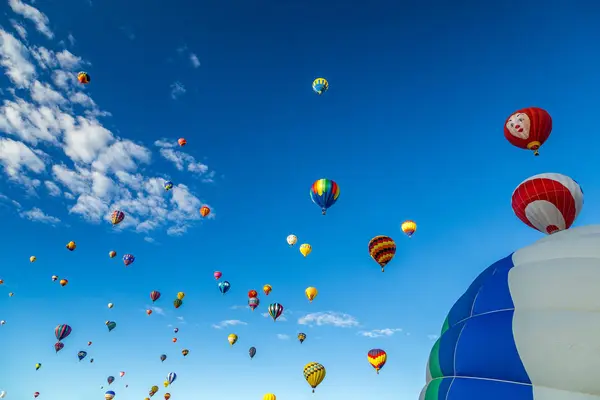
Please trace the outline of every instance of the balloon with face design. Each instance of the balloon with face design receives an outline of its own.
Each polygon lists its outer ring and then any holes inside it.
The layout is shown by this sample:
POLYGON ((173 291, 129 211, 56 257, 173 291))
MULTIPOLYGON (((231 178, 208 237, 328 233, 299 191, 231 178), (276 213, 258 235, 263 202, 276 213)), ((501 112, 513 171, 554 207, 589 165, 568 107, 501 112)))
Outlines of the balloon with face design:
POLYGON ((519 148, 533 151, 535 156, 539 156, 539 149, 550 136, 552 129, 552 119, 550 115, 546 110, 536 107, 531 107, 515 111, 506 121, 504 127, 504 134, 506 139, 514 146, 519 148))

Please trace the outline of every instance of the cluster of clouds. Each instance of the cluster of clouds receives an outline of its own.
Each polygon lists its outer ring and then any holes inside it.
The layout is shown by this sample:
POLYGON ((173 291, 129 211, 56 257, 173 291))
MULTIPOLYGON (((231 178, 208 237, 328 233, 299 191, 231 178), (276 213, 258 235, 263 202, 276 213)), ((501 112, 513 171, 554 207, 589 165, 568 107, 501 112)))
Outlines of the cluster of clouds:
MULTIPOLYGON (((32 35, 28 33, 26 24, 32 24, 41 39, 55 40, 48 17, 38 9, 19 0, 7 0, 15 16, 10 20, 13 32, 0 28, 0 66, 11 85, 1 91, 4 99, 0 107, 0 168, 10 182, 21 187, 29 197, 51 196, 67 207, 68 212, 94 223, 107 221, 112 209, 123 209, 128 216, 119 227, 142 233, 151 241, 150 234, 163 227, 169 235, 182 235, 200 216, 198 210, 204 203, 185 184, 178 184, 167 194, 164 190, 164 178, 143 172, 151 169, 152 150, 139 143, 117 136, 103 125, 100 119, 111 116, 109 112, 102 110, 77 81, 77 72, 90 64, 67 49, 56 50, 32 43, 32 35)), ((176 149, 176 145, 165 140, 158 140, 154 144, 160 155, 177 169, 206 182, 213 182, 215 173, 188 154, 176 149)), ((60 218, 48 214, 40 208, 25 209, 11 199, 1 199, 5 203, 10 200, 23 218, 49 224, 60 224, 60 218)), ((76 39, 70 34, 67 41, 73 45, 76 39)), ((190 52, 190 60, 195 65, 196 56, 190 52)), ((181 86, 179 92, 186 90, 181 86)))

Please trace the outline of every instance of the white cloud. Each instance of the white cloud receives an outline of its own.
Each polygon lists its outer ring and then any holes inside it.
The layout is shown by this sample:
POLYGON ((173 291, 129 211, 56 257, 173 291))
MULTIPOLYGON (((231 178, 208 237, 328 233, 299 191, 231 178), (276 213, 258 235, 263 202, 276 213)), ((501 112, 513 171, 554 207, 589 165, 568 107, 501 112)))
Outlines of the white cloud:
MULTIPOLYGON (((27 46, 16 37, 0 28, 0 65, 12 86, 5 90, 0 106, 0 169, 9 180, 21 186, 32 196, 42 187, 51 196, 65 198, 70 213, 94 223, 107 222, 112 209, 122 209, 127 217, 116 229, 132 229, 150 239, 149 232, 160 229, 174 235, 185 233, 201 219, 198 210, 203 203, 186 185, 179 183, 169 193, 164 190, 164 174, 152 169, 152 152, 142 144, 117 136, 103 125, 99 118, 111 115, 103 111, 85 91, 86 87, 77 82, 76 71, 89 63, 67 50, 56 51, 33 43, 27 46)), ((51 38, 48 18, 37 9, 19 0, 8 0, 13 11, 34 22, 37 29, 51 38)), ((209 181, 214 175, 207 167, 191 158, 184 158, 184 168, 209 181)), ((69 40, 72 45, 74 41, 71 35, 69 40)))
POLYGON ((170 85, 171 91, 171 95, 172 99, 176 99, 182 95, 185 94, 187 90, 181 82, 177 81, 170 85))
POLYGON ((185 320, 183 316, 179 316, 175 318, 181 323, 184 324, 186 323, 185 320))
POLYGON ((435 334, 430 334, 426 336, 429 340, 433 340, 434 341, 438 339, 439 337, 439 335, 435 334))
POLYGON ((145 241, 149 243, 154 243, 155 241, 156 240, 151 237, 144 237, 144 241, 145 241))
POLYGON ((12 19, 10 21, 13 28, 23 40, 26 40, 27 36, 27 32, 23 25, 12 19))
POLYGON ((245 309, 250 308, 246 305, 233 305, 235 306, 231 306, 230 309, 235 310, 241 309, 245 309))
POLYGON ((290 339, 290 336, 285 334, 277 334, 277 338, 281 340, 286 340, 290 339))
POLYGON ((53 225, 61 221, 60 219, 46 214, 40 209, 36 207, 32 208, 34 209, 20 213, 20 216, 35 222, 38 222, 53 225))
POLYGON ((190 60, 194 68, 196 68, 200 67, 201 64, 196 54, 192 53, 190 53, 190 60))
POLYGON ((215 174, 214 171, 210 171, 208 166, 198 161, 192 156, 179 150, 175 150, 175 146, 174 141, 169 141, 166 139, 162 139, 154 142, 155 146, 160 148, 159 152, 163 158, 169 161, 180 171, 186 170, 192 173, 203 177, 203 182, 212 182, 215 174))
POLYGON ((14 12, 29 20, 34 23, 37 30, 51 40, 54 36, 53 32, 49 29, 49 20, 46 15, 30 5, 26 4, 19 0, 8 0, 9 5, 14 12))
POLYGON ((382 337, 387 336, 391 336, 395 333, 397 332, 401 332, 403 330, 400 328, 387 328, 383 329, 377 329, 369 331, 362 331, 358 332, 358 334, 365 337, 374 338, 382 337))
POLYGON ((348 314, 336 312, 328 311, 330 312, 320 312, 308 314, 298 319, 298 324, 305 325, 315 325, 319 326, 326 325, 330 325, 338 327, 342 327, 346 328, 351 327, 358 326, 359 324, 355 317, 348 314))
POLYGON ((4 30, 0 29, 0 66, 4 67, 5 73, 17 88, 24 88, 29 86, 35 74, 35 67, 29 60, 29 56, 27 48, 17 39, 12 35, 4 30))
POLYGON ((165 312, 163 308, 159 307, 151 306, 153 307, 146 307, 149 308, 155 313, 161 315, 165 315, 165 312))
MULTIPOLYGON (((287 321, 287 320, 286 316, 282 314, 282 315, 277 318, 277 321, 281 321, 282 322, 287 321)), ((266 318, 272 318, 268 312, 264 312, 266 313, 262 313, 261 315, 266 318)), ((287 310, 284 312, 288 312, 287 310)))
POLYGON ((74 46, 76 42, 76 40, 74 36, 70 33, 69 33, 67 38, 71 46, 74 46))
POLYGON ((243 325, 247 325, 247 323, 239 320, 225 320, 223 321, 222 321, 217 324, 214 324, 211 326, 215 329, 222 329, 226 327, 232 326, 243 325))
POLYGON ((0 201, 10 203, 17 208, 21 209, 22 207, 20 203, 16 201, 11 199, 7 196, 0 193, 0 201))

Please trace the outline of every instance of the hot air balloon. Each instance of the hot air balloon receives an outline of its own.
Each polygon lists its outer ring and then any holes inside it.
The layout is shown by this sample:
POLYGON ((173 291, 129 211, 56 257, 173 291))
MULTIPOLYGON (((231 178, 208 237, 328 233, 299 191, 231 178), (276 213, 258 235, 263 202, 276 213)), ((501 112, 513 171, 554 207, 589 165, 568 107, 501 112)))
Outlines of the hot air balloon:
POLYGON ((381 267, 383 273, 385 267, 393 258, 396 252, 396 245, 394 241, 390 237, 381 235, 375 237, 371 239, 368 246, 370 255, 381 267))
POLYGON ((387 360, 387 354, 384 350, 378 349, 373 349, 368 352, 368 360, 371 365, 375 368, 377 374, 379 374, 379 370, 384 366, 387 360))
POLYGON ((55 352, 57 353, 64 348, 64 344, 61 342, 56 342, 54 345, 55 352))
POLYGON ((6 392, 4 391, 0 391, 0 399, 4 398, 6 396, 6 392))
POLYGON ((255 298, 259 295, 258 294, 256 290, 250 290, 248 293, 248 297, 251 298, 255 298))
POLYGON ((539 155, 539 149, 550 136, 552 129, 552 119, 549 113, 545 110, 535 107, 531 107, 515 111, 506 121, 504 127, 504 137, 514 146, 523 149, 533 150, 535 156, 539 155))
POLYGON ((0 284, 1 286, 4 282, 1 278, 0 280, 0 284))
POLYGON ((36 398, 41 394, 39 392, 34 392, 34 398, 36 398))
POLYGON ((269 393, 268 393, 263 396, 263 400, 276 400, 276 398, 275 394, 269 393))
POLYGON ((167 359, 167 355, 163 354, 160 356, 161 363, 162 362, 163 362, 167 359))
POLYGON ((174 333, 178 333, 179 331, 179 329, 178 328, 174 328, 173 331, 174 333))
POLYGON ((305 243, 301 245, 299 250, 304 257, 307 257, 312 251, 312 247, 310 244, 306 243, 305 243))
POLYGON ((165 181, 164 185, 164 189, 167 191, 171 190, 172 189, 174 185, 173 186, 173 182, 169 181, 165 181))
POLYGON ((80 361, 84 359, 87 355, 87 352, 83 351, 79 351, 77 355, 77 356, 79 360, 80 361))
POLYGON ((66 279, 61 279, 59 282, 59 284, 63 287, 67 285, 68 284, 68 280, 66 279))
POLYGON ((314 393, 316 387, 322 382, 326 375, 326 371, 323 365, 315 362, 312 362, 305 365, 304 370, 304 376, 306 380, 312 388, 312 392, 314 393))
POLYGON ((112 303, 108 303, 107 307, 110 309, 112 309, 114 306, 114 304, 112 303))
POLYGON ((402 232, 408 236, 410 239, 416 231, 417 230, 417 226, 415 222, 411 220, 406 220, 408 221, 404 221, 401 225, 401 228, 402 232))
POLYGON ((315 204, 321 208, 323 216, 325 215, 328 208, 334 205, 339 197, 340 193, 340 189, 338 185, 335 181, 323 178, 324 179, 319 179, 312 184, 310 191, 310 195, 311 199, 315 204))
POLYGON ((0 322, 0 326, 1 324, 2 326, 6 324, 6 321, 5 320, 1 320, 0 322))
POLYGON ((108 376, 107 379, 108 385, 110 385, 114 382, 115 378, 112 376, 108 376))
POLYGON ((76 243, 74 241, 70 241, 66 246, 66 248, 70 251, 74 251, 76 248, 76 243))
POLYGON ((318 290, 316 288, 312 287, 309 287, 305 290, 305 294, 309 301, 310 302, 312 302, 317 295, 318 294, 318 290))
POLYGON ((177 378, 177 377, 176 373, 172 372, 170 373, 169 373, 167 377, 167 381, 169 384, 170 386, 177 378))
POLYGON ((237 341, 238 339, 238 336, 235 334, 231 334, 229 335, 228 336, 228 341, 232 347, 237 341))
POLYGON ((13 292, 9 292, 8 295, 9 297, 13 297, 14 295, 14 293, 13 292))
POLYGON ((161 296, 161 293, 158 291, 154 290, 150 293, 150 297, 152 301, 153 302, 157 301, 161 296))
POLYGON ((105 393, 105 400, 112 400, 115 396, 115 392, 113 391, 108 391, 106 392, 105 393))
POLYGON ((112 321, 106 321, 105 325, 107 326, 109 332, 113 330, 117 326, 116 322, 112 321))
POLYGON ((174 337, 173 339, 172 337, 172 342, 175 343, 176 343, 178 339, 174 337))
POLYGON ((421 393, 420 400, 491 399, 594 399, 600 391, 600 380, 587 371, 598 363, 597 353, 589 350, 597 348, 598 338, 600 291, 600 224, 565 230, 543 238, 531 245, 521 249, 494 263, 480 274, 451 308, 442 326, 441 333, 430 353, 427 369, 427 383, 421 393))
POLYGON ((37 259, 37 257, 35 256, 31 256, 30 258, 30 262, 32 263, 36 261, 37 259))
POLYGON ((36 363, 35 365, 35 369, 36 371, 40 369, 42 365, 41 363, 36 363))
POLYGON ((147 309, 146 312, 147 315, 151 315, 153 311, 151 309, 147 309))
POLYGON ((248 305, 251 309, 253 311, 259 306, 260 302, 258 298, 256 297, 252 297, 254 298, 249 298, 248 303, 248 305))
POLYGON ((119 374, 121 378, 124 377, 125 373, 124 371, 121 371, 119 374))
POLYGON ((66 338, 71 334, 72 330, 72 329, 69 325, 65 324, 61 324, 56 327, 54 333, 55 331, 55 336, 56 338, 59 342, 66 338))
POLYGON ((77 76, 78 81, 82 84, 89 84, 91 80, 90 75, 86 72, 82 72, 79 72, 77 76))
POLYGON ((273 319, 275 321, 283 314, 284 308, 281 304, 277 303, 269 304, 268 311, 269 314, 273 319))
POLYGON ((53 275, 51 278, 54 283, 56 280, 58 280, 58 276, 57 275, 53 275))
POLYGON ((183 147, 184 146, 188 143, 187 142, 185 138, 179 138, 178 141, 179 146, 183 147))
POLYGON ((251 359, 256 355, 256 348, 254 347, 250 347, 249 351, 249 355, 251 359))
POLYGON ((532 228, 544 233, 551 234, 571 227, 583 207, 583 191, 577 182, 567 176, 555 173, 546 173, 533 176, 521 183, 512 194, 512 207, 515 214, 521 221, 532 228))
POLYGON ((112 213, 110 218, 111 222, 114 225, 112 226, 117 225, 123 221, 125 217, 125 213, 119 210, 114 210, 112 213))
POLYGON ((159 389, 158 386, 155 385, 151 387, 150 392, 153 392, 154 395, 159 389))
POLYGON ((272 290, 272 286, 268 284, 267 284, 263 286, 263 292, 268 296, 272 290))
POLYGON ((110 251, 109 253, 109 257, 112 258, 116 257, 117 254, 116 251, 110 251))
POLYGON ((296 235, 291 234, 287 236, 286 240, 289 246, 291 247, 295 245, 297 243, 298 239, 296 235))
POLYGON ((228 281, 218 282, 218 287, 220 291, 223 295, 227 293, 230 289, 231 286, 229 282, 228 281))
POLYGON ((203 218, 209 215, 211 211, 211 210, 208 206, 204 205, 199 209, 200 214, 203 218))
POLYGON ((91 346, 92 344, 91 340, 90 342, 89 340, 87 343, 88 346, 91 346))
POLYGON ((301 344, 305 341, 306 337, 307 337, 305 333, 298 333, 297 337, 298 339, 301 344))
POLYGON ((130 265, 135 261, 135 257, 133 255, 129 254, 125 254, 123 257, 123 261, 126 267, 130 265))
POLYGON ((324 78, 317 78, 312 82, 312 87, 313 91, 319 95, 321 95, 327 91, 329 87, 328 81, 324 78))
POLYGON ((182 354, 184 357, 188 355, 189 354, 189 350, 187 349, 183 349, 182 352, 182 354))
POLYGON ((219 271, 215 271, 213 275, 214 275, 215 280, 219 280, 221 278, 222 274, 223 273, 219 271))
POLYGON ((169 400, 171 396, 170 393, 165 393, 164 398, 165 400, 169 400))
POLYGON ((182 300, 181 300, 177 298, 173 302, 175 308, 177 309, 183 304, 182 300))
POLYGON ((169 386, 169 383, 166 379, 163 383, 163 384, 165 388, 169 386))
POLYGON ((176 297, 178 298, 176 299, 183 300, 185 297, 185 293, 183 292, 178 292, 176 297))
POLYGON ((92 357, 90 360, 90 363, 93 363, 94 361, 94 360, 92 357))

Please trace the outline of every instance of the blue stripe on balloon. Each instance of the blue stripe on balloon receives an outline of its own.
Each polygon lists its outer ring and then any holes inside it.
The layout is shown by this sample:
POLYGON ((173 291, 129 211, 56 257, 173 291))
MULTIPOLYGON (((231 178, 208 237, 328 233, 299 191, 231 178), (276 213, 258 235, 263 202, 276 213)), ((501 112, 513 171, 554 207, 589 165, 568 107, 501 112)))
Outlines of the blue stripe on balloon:
POLYGON ((445 397, 440 390, 440 400, 527 400, 534 400, 532 386, 528 385, 521 385, 495 380, 460 378, 455 378, 452 382, 445 397))

